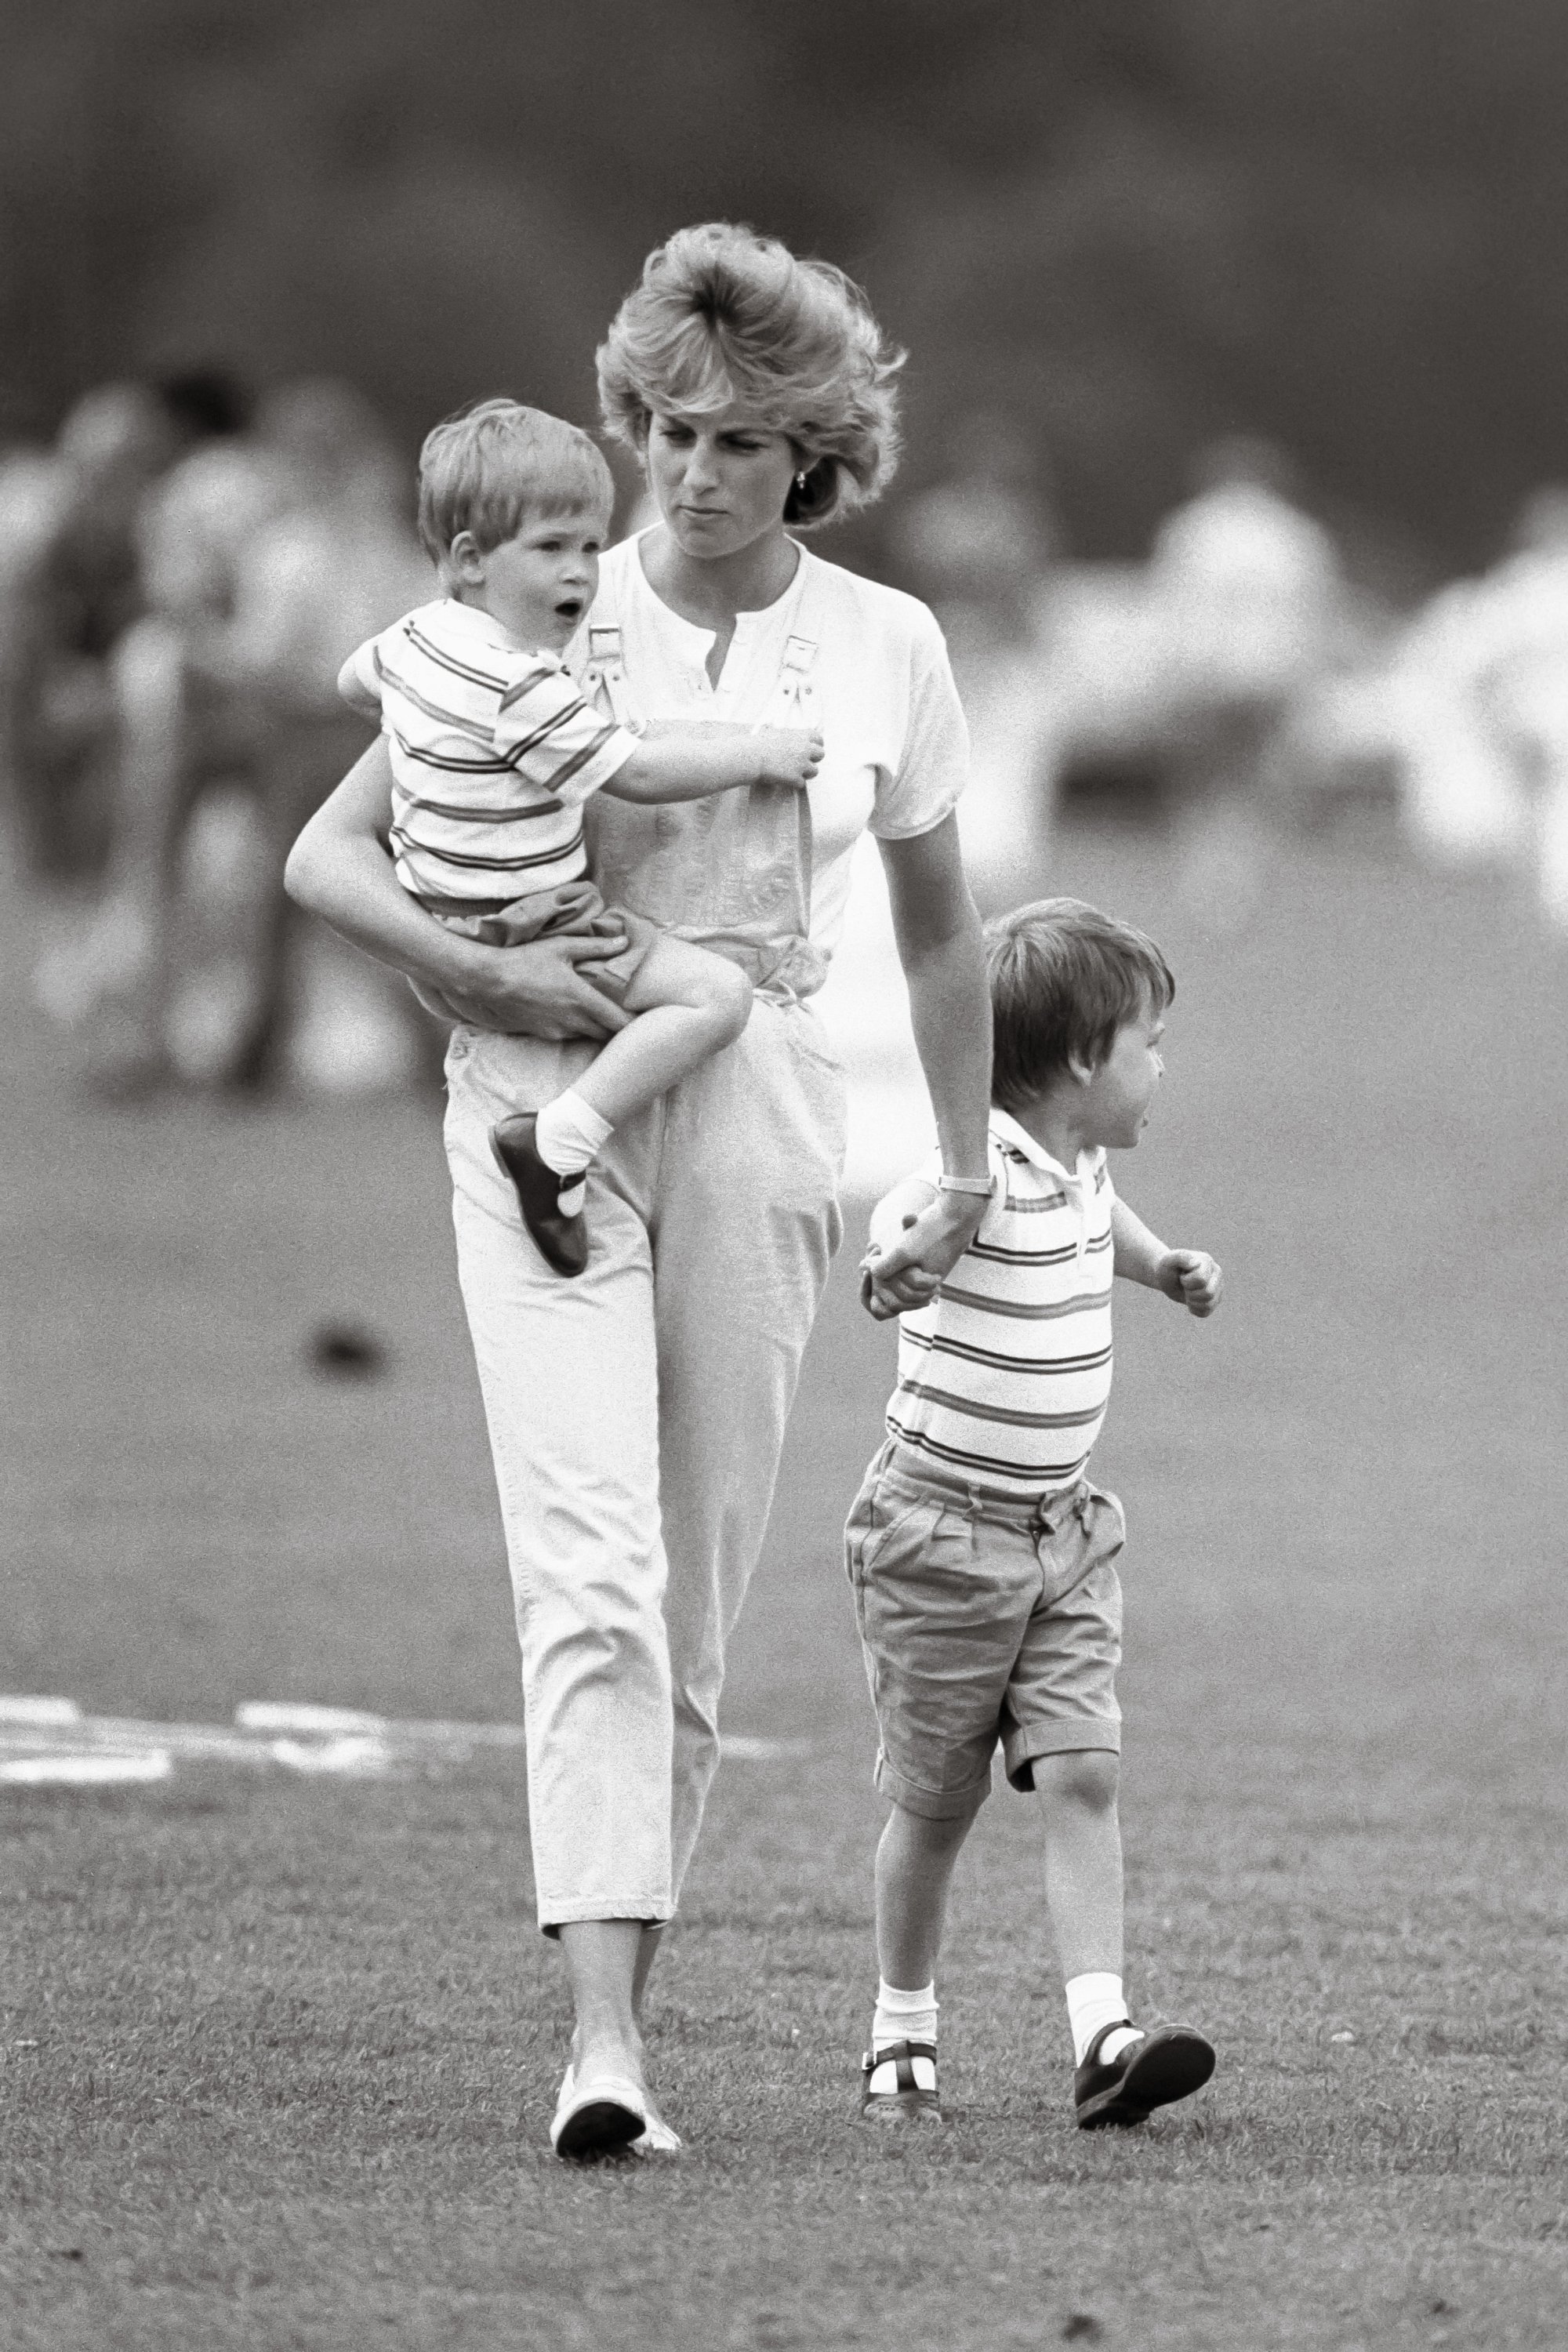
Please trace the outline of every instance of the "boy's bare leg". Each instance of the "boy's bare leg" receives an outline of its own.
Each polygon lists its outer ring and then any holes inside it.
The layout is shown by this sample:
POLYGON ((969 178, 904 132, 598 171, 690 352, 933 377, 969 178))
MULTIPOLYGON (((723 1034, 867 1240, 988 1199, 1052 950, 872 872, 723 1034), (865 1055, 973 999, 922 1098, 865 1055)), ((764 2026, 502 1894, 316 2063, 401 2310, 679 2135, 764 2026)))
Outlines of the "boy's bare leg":
POLYGON ((932 1982, 942 1939, 950 1886, 958 1855, 973 1824, 973 1813, 955 1820, 932 1821, 909 1812, 895 1803, 879 1845, 876 1862, 876 1903, 879 1964, 884 1983, 912 1991, 932 1982))
POLYGON ((580 1274, 587 1263, 588 1241, 583 1220, 585 1174, 615 1129, 740 1035, 751 1013, 752 986, 738 967, 687 942, 659 936, 637 968, 622 1002, 632 1021, 611 1038, 578 1081, 537 1111, 514 1113, 491 1130, 492 1150, 516 1187, 522 1220, 548 1262, 563 1276, 580 1274))
POLYGON ((1033 1765, 1035 1790, 1040 1804, 1045 1843, 1045 1892, 1064 1977, 1068 1981, 1091 1971, 1121 1976, 1123 1963, 1123 1872, 1118 1810, 1119 1759, 1111 1750, 1093 1749, 1035 1759, 1033 1765))
POLYGON ((637 1016, 632 1024, 610 1039, 574 1086, 575 1093, 612 1129, 651 1104, 657 1097, 740 1034, 750 1013, 752 986, 737 966, 688 942, 666 937, 657 940, 636 972, 623 1001, 625 1011, 637 1016))

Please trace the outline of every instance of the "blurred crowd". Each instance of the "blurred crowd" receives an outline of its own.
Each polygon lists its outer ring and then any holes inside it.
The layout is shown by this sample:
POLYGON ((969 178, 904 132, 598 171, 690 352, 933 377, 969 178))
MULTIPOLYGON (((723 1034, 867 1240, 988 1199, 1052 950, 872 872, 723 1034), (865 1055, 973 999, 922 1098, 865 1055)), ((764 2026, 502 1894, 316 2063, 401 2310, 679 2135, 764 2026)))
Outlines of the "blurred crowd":
MULTIPOLYGON (((368 730, 336 698, 337 669, 357 644, 433 591, 412 527, 410 469, 364 397, 337 380, 287 383, 258 399, 220 371, 101 386, 71 410, 52 446, 0 453, 0 801, 13 869, 49 887, 56 929, 36 983, 46 1008, 75 1034, 81 1071, 104 1093, 128 1096, 159 1084, 380 1086, 416 1075, 433 1045, 406 993, 323 939, 297 932, 279 882, 288 842, 363 747, 368 730)), ((946 632, 973 734, 975 781, 961 817, 982 896, 999 902, 1048 868, 1051 832, 1063 802, 1102 801, 1168 829, 1174 887, 1200 899, 1221 926, 1245 921, 1274 839, 1377 816, 1428 862, 1506 867, 1546 922, 1568 929, 1568 489, 1542 489, 1520 517, 1508 554, 1489 572, 1404 607, 1357 584, 1331 531, 1304 508, 1281 453, 1252 439, 1216 445, 1141 562, 1081 562, 1064 556, 1035 449, 1004 417, 968 430, 961 466, 892 510, 885 552, 891 572, 935 606, 946 632)))
POLYGON ((288 1076, 385 1080, 413 1071, 424 1048, 416 1014, 390 982, 297 931, 280 886, 285 851, 300 825, 364 747, 370 730, 338 701, 337 669, 358 643, 432 593, 432 573, 413 532, 406 463, 360 393, 331 379, 287 383, 258 401, 221 372, 99 387, 68 414, 52 447, 15 449, 0 464, 0 774, 12 859, 23 876, 58 885, 61 921, 37 982, 46 1007, 76 1033, 83 1071, 107 1094, 138 1093, 169 1077, 245 1087, 288 1076))
POLYGON ((963 469, 901 508, 893 542, 903 576, 938 609, 949 636, 973 738, 975 784, 961 814, 968 861, 983 889, 1004 898, 1025 844, 1032 871, 1047 866, 1051 827, 1064 800, 1115 803, 1168 829, 1175 887, 1201 902, 1220 928, 1246 919, 1273 841, 1285 832, 1376 824, 1397 831, 1410 855, 1436 866, 1503 868, 1548 925, 1568 929, 1568 489, 1542 488, 1526 503, 1503 559, 1488 573, 1416 598, 1394 599, 1358 581, 1331 530, 1302 506, 1288 457, 1265 441, 1237 436, 1202 452, 1193 469, 1192 496, 1165 520, 1140 562, 1080 562, 1063 558, 1034 451, 997 419, 968 439, 963 469))

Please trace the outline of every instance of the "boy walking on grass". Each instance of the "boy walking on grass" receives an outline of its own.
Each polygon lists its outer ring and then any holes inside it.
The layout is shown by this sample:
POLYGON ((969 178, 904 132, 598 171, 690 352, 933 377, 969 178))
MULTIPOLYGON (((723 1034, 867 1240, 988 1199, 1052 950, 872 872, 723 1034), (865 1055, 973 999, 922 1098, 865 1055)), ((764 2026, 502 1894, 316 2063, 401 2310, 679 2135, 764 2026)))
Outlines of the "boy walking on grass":
POLYGON ((861 2081, 865 2116, 938 2121, 936 1968, 952 1866, 989 1788, 992 1753, 1000 1742, 1008 1781, 1039 1798, 1047 1904, 1064 1974, 1080 2127, 1133 2124, 1201 2087, 1215 2063, 1211 2044, 1190 2026, 1136 2027, 1122 1994, 1122 1863, 1117 1806, 1121 1717, 1113 1683, 1121 1654, 1121 1506, 1085 1475, 1110 1391, 1112 1275, 1156 1288, 1202 1319, 1219 1303, 1221 1269, 1205 1252, 1167 1248, 1114 1193, 1105 1153, 1137 1146, 1163 1073, 1159 1045, 1175 984, 1160 950, 1145 935, 1078 900, 1054 898, 1018 909, 989 927, 988 955, 994 1028, 990 1204, 973 1242, 941 1284, 915 1267, 879 1280, 877 1261, 934 1198, 938 1177, 910 1177, 874 1211, 861 1297, 875 1317, 901 1316, 898 1384, 887 1412, 887 1440, 869 1467, 847 1524, 847 1557, 880 1736, 875 1782, 893 1808, 877 1854, 877 1934, 881 1981, 861 2081))

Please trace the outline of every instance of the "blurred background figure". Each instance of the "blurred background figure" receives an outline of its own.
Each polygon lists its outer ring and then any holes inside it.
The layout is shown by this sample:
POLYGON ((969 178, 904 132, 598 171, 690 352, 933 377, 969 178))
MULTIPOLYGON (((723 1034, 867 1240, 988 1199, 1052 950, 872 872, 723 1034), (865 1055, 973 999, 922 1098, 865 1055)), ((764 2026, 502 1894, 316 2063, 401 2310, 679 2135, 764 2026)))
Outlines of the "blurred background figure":
MULTIPOLYGON (((350 385, 328 379, 292 383, 269 395, 254 416, 240 395, 143 499, 134 528, 139 615, 117 640, 110 666, 114 729, 106 886, 100 908, 84 940, 64 941, 47 961, 39 986, 47 1005, 77 1028, 89 1076, 110 1094, 141 1091, 172 1075, 194 1083, 255 1085, 279 1076, 286 1048, 292 929, 279 880, 289 841, 363 746, 366 730, 336 703, 336 670, 355 644, 430 593, 432 580, 404 509, 395 456, 373 409, 350 385)), ((406 1075, 418 1058, 418 1031, 390 985, 345 964, 323 941, 311 960, 338 1011, 319 1020, 305 1062, 319 1083, 378 1083, 406 1075)))
POLYGON ((890 552, 910 588, 934 609, 944 631, 971 733, 972 780, 959 814, 966 866, 982 902, 1011 903, 1028 893, 1030 876, 1043 872, 1047 857, 1056 788, 1056 728, 1048 656, 1042 627, 1044 596, 1057 536, 1037 445, 1016 419, 1001 412, 981 413, 951 446, 947 475, 896 509, 889 530, 890 552))
POLYGON ((1345 624, 1346 589, 1332 536, 1292 501, 1292 469, 1281 452, 1263 439, 1238 436, 1205 449, 1194 467, 1194 495, 1159 527, 1150 559, 1148 592, 1163 626, 1163 688, 1167 700, 1169 794, 1176 815, 1179 887, 1220 929, 1246 919, 1259 884, 1270 752, 1293 698, 1333 663, 1345 624))
POLYGON ((184 446, 189 425, 177 403, 149 384, 106 384, 86 394, 66 415, 52 450, 16 452, 0 478, 0 753, 16 853, 26 870, 56 879, 81 876, 100 864, 106 850, 115 747, 114 648, 142 607, 137 523, 148 488, 184 446))
POLYGON ((1397 663, 1394 714, 1406 829, 1416 852, 1440 866, 1509 866, 1520 872, 1542 916, 1555 929, 1568 929, 1568 487, 1549 484, 1530 494, 1516 518, 1509 552, 1488 574, 1443 588, 1412 624, 1397 663))

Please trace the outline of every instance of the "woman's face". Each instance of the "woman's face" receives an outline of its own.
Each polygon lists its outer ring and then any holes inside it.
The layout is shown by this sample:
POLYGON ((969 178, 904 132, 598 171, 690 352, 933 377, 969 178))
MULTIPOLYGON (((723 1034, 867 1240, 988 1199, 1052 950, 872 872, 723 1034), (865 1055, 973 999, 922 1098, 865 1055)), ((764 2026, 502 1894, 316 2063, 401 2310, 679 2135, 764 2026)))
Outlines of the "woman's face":
POLYGON ((717 415, 699 416, 656 413, 649 424, 646 454, 649 483, 665 523, 684 553, 709 560, 737 554, 768 534, 782 531, 784 508, 793 477, 803 460, 787 435, 761 424, 737 404, 717 415))

